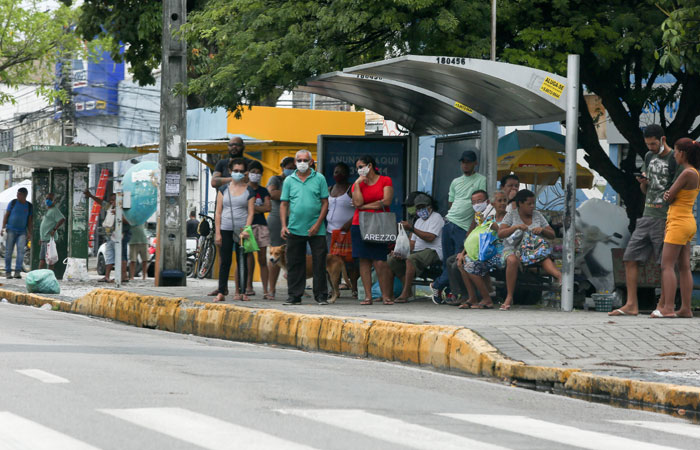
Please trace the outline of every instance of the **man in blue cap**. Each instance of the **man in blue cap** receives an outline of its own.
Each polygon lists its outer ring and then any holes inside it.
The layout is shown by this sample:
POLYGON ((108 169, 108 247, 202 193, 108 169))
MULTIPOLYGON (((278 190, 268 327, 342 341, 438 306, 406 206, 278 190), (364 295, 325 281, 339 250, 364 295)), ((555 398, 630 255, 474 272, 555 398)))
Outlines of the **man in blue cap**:
POLYGON ((449 189, 448 199, 449 209, 442 232, 443 273, 430 285, 432 293, 432 299, 435 304, 443 304, 442 291, 449 284, 449 273, 447 269, 446 262, 449 257, 459 252, 463 247, 466 236, 474 217, 474 212, 471 201, 471 194, 478 190, 486 190, 486 177, 474 171, 477 166, 477 148, 464 150, 460 159, 463 175, 453 180, 449 189))

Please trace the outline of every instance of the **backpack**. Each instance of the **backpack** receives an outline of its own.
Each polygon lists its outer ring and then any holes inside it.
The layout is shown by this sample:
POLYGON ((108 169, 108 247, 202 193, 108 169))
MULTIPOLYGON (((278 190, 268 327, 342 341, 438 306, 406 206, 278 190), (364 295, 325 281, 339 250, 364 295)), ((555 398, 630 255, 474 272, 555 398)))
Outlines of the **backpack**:
MULTIPOLYGON (((11 213, 17 201, 17 199, 13 199, 8 205, 7 211, 11 213)), ((27 201, 29 213, 29 217, 33 215, 33 206, 31 202, 27 201)))

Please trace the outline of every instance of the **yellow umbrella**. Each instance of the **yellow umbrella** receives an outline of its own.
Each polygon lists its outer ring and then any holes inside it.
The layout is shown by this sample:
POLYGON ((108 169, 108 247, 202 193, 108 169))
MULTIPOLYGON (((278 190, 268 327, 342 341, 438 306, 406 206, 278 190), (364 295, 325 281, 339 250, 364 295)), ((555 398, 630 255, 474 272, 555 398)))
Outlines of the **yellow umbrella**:
MULTIPOLYGON (((515 173, 522 183, 538 185, 554 185, 559 179, 564 177, 565 167, 565 155, 542 147, 533 147, 507 153, 498 158, 497 170, 499 178, 511 173, 515 173)), ((589 170, 577 163, 576 188, 591 188, 594 176, 589 170)))

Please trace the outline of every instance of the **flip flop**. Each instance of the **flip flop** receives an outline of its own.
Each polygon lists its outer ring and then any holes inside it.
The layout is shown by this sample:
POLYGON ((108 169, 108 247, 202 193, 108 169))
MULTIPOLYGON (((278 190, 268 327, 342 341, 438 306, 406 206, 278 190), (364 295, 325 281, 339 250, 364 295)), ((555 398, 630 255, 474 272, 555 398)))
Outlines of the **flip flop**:
POLYGON ((386 305, 394 305, 396 301, 390 300, 386 299, 388 300, 382 300, 383 304, 386 305))
POLYGON ((467 302, 468 303, 463 303, 458 306, 458 309, 472 309, 472 305, 471 304, 467 302))
POLYGON ((512 305, 508 305, 502 304, 499 309, 501 311, 508 311, 510 310, 512 305))
POLYGON ((494 304, 486 304, 481 303, 471 306, 471 309, 492 309, 494 308, 494 304))
POLYGON ((608 313, 608 316, 636 316, 639 314, 633 314, 624 312, 622 309, 616 309, 608 313))
POLYGON ((675 313, 671 315, 663 315, 659 310, 655 310, 650 314, 650 318, 657 318, 655 319, 662 318, 677 318, 677 316, 675 313))
POLYGON ((360 305, 372 305, 373 303, 372 299, 366 299, 361 302, 360 301, 360 305))
POLYGON ((394 299, 394 303, 408 303, 409 299, 407 298, 403 298, 399 297, 394 299))

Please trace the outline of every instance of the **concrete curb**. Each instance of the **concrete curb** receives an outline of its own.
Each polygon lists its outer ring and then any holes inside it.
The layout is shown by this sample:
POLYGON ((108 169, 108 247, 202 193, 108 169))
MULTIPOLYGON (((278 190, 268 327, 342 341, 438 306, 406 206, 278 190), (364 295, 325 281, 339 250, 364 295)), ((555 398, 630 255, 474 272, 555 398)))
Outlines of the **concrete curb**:
POLYGON ((415 364, 475 375, 495 377, 520 384, 615 403, 623 402, 685 414, 700 414, 700 388, 603 376, 574 369, 532 366, 508 358, 470 329, 453 326, 419 325, 378 320, 292 313, 271 309, 254 309, 225 304, 196 302, 181 298, 147 296, 115 290, 98 289, 71 303, 39 296, 0 289, 0 296, 12 303, 39 307, 49 302, 55 310, 105 318, 141 327, 228 340, 281 345, 312 351, 319 351, 415 364))

